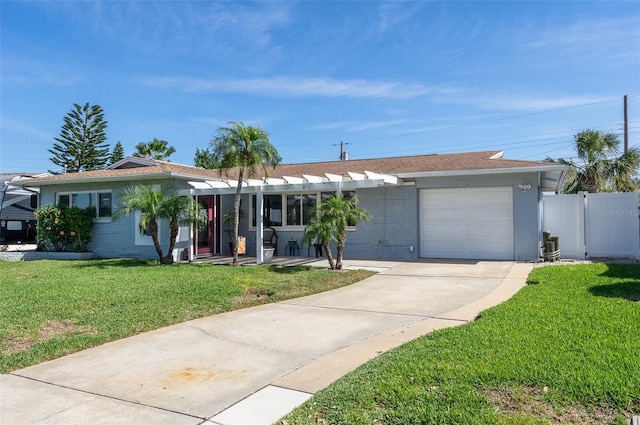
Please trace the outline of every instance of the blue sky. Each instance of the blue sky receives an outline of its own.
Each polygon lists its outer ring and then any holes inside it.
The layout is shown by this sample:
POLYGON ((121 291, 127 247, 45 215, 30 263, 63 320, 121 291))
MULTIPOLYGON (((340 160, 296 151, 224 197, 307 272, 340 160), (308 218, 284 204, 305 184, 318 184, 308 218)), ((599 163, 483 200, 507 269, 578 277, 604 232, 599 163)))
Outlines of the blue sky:
POLYGON ((622 133, 624 94, 629 96, 630 145, 640 145, 640 1, 447 1, 395 2, 354 1, 244 2, 177 1, 0 1, 0 6, 1 23, 0 76, 0 172, 59 170, 50 162, 50 149, 74 103, 98 104, 104 108, 110 146, 121 140, 127 154, 133 153, 135 144, 159 137, 177 149, 171 161, 192 165, 196 148, 205 149, 218 128, 233 120, 265 128, 286 163, 319 161, 339 159, 339 143, 344 140, 351 159, 503 149, 507 158, 533 160, 574 156, 572 135, 585 128, 622 133))

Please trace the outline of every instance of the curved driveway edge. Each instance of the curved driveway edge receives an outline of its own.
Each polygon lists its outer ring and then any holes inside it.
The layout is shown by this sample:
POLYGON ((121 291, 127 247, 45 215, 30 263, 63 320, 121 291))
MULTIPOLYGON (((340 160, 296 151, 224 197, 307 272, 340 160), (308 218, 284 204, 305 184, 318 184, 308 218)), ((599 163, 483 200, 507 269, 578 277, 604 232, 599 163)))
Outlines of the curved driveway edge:
POLYGON ((434 330, 469 322, 483 310, 508 299, 524 285, 533 265, 508 262, 361 262, 346 262, 345 267, 374 268, 381 273, 350 286, 319 294, 198 319, 110 343, 0 376, 0 423, 5 424, 207 424, 270 424, 346 373, 383 352, 434 330))

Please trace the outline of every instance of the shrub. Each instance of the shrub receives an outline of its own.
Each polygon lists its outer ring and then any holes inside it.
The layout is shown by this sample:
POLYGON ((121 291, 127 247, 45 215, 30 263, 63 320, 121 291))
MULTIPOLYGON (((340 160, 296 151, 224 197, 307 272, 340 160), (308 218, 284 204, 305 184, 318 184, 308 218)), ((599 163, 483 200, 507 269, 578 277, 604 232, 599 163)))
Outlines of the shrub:
POLYGON ((83 209, 76 207, 72 207, 50 205, 39 208, 36 212, 36 216, 38 220, 37 233, 37 244, 39 250, 50 251, 73 251, 82 252, 87 251, 87 246, 91 239, 91 233, 93 226, 93 219, 95 216, 95 209, 91 207, 83 209))

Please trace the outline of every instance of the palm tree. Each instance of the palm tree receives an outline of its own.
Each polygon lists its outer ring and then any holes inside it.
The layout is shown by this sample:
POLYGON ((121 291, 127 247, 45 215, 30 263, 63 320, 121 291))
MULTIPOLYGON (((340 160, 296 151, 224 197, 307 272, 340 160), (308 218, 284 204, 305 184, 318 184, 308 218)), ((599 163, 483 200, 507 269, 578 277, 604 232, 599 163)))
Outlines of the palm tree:
POLYGON ((279 155, 276 148, 270 143, 268 134, 264 129, 248 126, 241 122, 230 122, 228 127, 220 127, 215 137, 211 140, 210 145, 214 163, 219 165, 221 174, 232 169, 237 170, 237 186, 234 201, 234 216, 232 230, 232 241, 235 241, 233 252, 233 265, 238 266, 238 234, 241 194, 243 179, 253 177, 261 168, 267 178, 267 166, 277 167, 282 159, 279 155))
POLYGON ((370 217, 368 213, 357 206, 358 202, 356 197, 345 199, 342 193, 338 193, 329 198, 322 200, 318 215, 305 230, 305 240, 310 241, 310 240, 319 239, 326 251, 331 269, 341 270, 343 266, 343 254, 347 238, 347 227, 355 224, 360 221, 368 221, 370 217), (336 261, 334 266, 329 243, 333 239, 336 243, 336 261))
POLYGON ((167 160, 170 155, 176 152, 175 148, 171 146, 168 146, 168 141, 160 140, 154 137, 153 141, 146 143, 142 142, 138 143, 135 147, 136 151, 133 155, 134 157, 149 158, 157 160, 167 160))
POLYGON ((333 258, 332 252, 329 246, 330 241, 332 241, 336 233, 332 222, 327 220, 321 220, 319 216, 317 216, 311 219, 304 232, 304 241, 309 244, 319 241, 327 254, 327 258, 331 270, 335 270, 335 262, 333 258))
POLYGON ((189 197, 179 196, 174 186, 164 185, 157 191, 151 186, 138 185, 133 187, 127 187, 120 197, 121 209, 115 213, 114 217, 118 219, 137 211, 141 213, 139 228, 140 232, 149 231, 161 264, 173 264, 173 251, 178 234, 180 225, 195 223, 201 225, 206 222, 206 213, 195 200, 189 197), (169 247, 166 255, 164 255, 158 238, 158 221, 162 219, 168 219, 170 228, 169 247))
POLYGON ((614 133, 608 133, 592 130, 585 130, 578 133, 574 136, 576 151, 580 161, 576 162, 571 160, 547 158, 547 161, 560 163, 568 166, 569 170, 563 186, 563 193, 577 193, 581 191, 586 191, 591 193, 608 192, 621 192, 637 190, 637 185, 634 179, 640 168, 640 150, 634 147, 629 149, 618 157, 620 150, 618 136, 614 133))

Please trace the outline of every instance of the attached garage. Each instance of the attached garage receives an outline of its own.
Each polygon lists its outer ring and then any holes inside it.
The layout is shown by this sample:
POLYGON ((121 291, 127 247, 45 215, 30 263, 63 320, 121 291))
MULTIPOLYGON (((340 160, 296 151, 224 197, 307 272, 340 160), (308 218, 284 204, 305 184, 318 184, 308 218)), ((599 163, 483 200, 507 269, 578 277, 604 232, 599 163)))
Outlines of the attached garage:
POLYGON ((514 260, 513 187, 493 187, 471 188, 421 189, 419 202, 420 210, 420 256, 424 258, 487 259, 498 260, 514 260))

